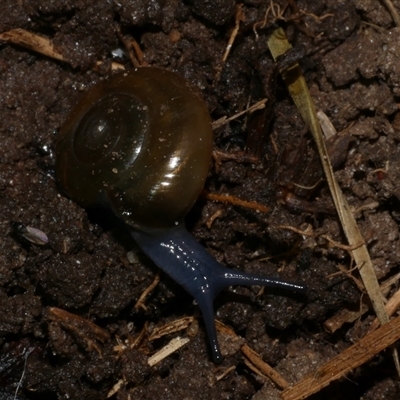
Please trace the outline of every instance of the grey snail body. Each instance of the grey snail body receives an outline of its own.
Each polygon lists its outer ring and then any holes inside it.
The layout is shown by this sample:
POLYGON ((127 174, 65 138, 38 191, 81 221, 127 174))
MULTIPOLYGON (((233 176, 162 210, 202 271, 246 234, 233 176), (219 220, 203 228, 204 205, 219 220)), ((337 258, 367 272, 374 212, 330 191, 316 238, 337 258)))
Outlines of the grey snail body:
POLYGON ((151 67, 142 67, 129 72, 118 74, 92 88, 75 107, 62 127, 56 143, 56 174, 61 190, 78 203, 85 207, 108 207, 129 226, 132 236, 143 250, 154 262, 192 295, 201 308, 215 363, 222 360, 217 338, 214 319, 213 300, 222 289, 232 285, 259 285, 303 292, 304 286, 283 281, 273 278, 244 273, 226 268, 216 261, 185 229, 183 219, 195 202, 203 187, 207 175, 211 157, 212 141, 211 120, 205 103, 183 78, 167 70, 151 67))

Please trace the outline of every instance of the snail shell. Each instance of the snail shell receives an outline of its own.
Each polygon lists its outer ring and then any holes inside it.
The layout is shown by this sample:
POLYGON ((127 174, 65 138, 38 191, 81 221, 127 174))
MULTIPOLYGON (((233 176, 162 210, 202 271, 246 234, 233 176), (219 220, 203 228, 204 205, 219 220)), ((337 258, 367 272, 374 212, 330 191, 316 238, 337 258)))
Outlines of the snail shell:
POLYGON ((144 231, 166 229, 181 222, 196 200, 203 187, 210 163, 212 143, 211 121, 205 103, 181 77, 167 70, 149 67, 118 74, 92 88, 81 100, 73 110, 61 130, 56 146, 56 172, 60 185, 65 193, 84 207, 108 204, 116 214, 129 225, 144 231))

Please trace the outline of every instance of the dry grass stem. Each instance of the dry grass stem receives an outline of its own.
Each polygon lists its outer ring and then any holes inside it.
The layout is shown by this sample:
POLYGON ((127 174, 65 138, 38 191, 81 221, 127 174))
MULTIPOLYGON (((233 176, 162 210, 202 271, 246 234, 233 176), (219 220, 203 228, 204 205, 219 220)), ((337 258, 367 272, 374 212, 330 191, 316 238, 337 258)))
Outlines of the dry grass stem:
POLYGON ((384 0, 384 2, 390 13, 397 27, 400 27, 400 18, 398 13, 391 0, 384 0))
POLYGON ((182 347, 190 341, 190 339, 186 338, 177 337, 173 339, 169 342, 169 343, 156 353, 148 359, 148 363, 151 367, 155 365, 176 351, 182 347))

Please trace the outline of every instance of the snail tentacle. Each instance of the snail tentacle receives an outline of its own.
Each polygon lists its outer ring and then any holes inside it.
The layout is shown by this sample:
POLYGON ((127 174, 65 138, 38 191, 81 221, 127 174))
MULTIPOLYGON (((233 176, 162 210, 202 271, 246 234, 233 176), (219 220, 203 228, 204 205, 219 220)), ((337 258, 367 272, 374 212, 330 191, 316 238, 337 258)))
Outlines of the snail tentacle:
POLYGON ((211 348, 213 360, 217 363, 223 361, 217 339, 214 317, 213 301, 220 291, 230 286, 237 285, 249 286, 257 285, 301 292, 305 290, 304 286, 270 277, 247 273, 225 267, 215 260, 207 250, 188 232, 183 223, 170 230, 156 234, 145 233, 132 229, 130 234, 153 262, 186 290, 196 301, 202 312, 211 348))

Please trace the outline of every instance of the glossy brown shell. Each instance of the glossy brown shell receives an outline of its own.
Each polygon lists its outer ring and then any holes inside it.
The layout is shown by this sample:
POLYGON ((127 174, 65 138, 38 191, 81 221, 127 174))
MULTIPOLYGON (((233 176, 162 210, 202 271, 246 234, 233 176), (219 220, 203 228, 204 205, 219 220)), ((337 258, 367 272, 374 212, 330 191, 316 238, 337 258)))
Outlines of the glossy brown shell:
POLYGON ((109 205, 113 211, 129 225, 145 231, 167 229, 181 221, 193 205, 202 189, 209 167, 212 144, 212 134, 210 117, 205 103, 183 78, 172 72, 154 67, 144 67, 113 76, 108 80, 95 86, 86 94, 72 111, 60 131, 56 145, 56 174, 60 187, 69 197, 85 207, 109 205))

